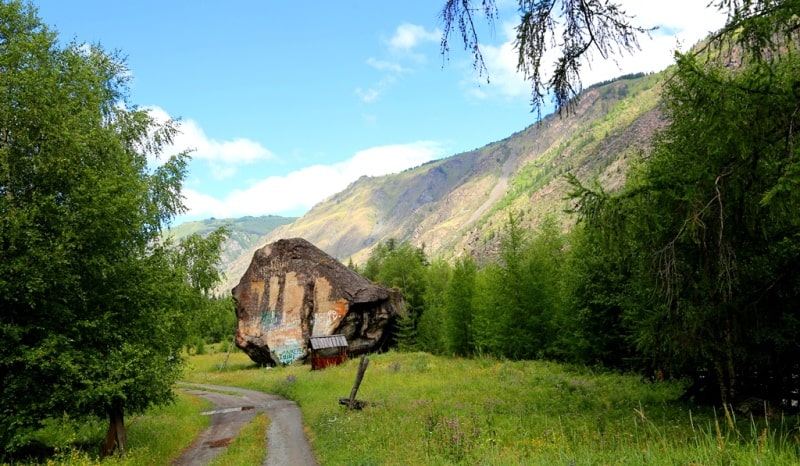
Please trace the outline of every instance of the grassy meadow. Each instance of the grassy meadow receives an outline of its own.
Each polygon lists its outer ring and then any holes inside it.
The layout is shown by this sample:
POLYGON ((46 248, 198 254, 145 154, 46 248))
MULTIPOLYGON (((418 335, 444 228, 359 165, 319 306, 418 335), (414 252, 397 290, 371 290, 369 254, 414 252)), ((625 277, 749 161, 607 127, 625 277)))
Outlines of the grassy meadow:
POLYGON ((108 421, 104 419, 79 424, 69 419, 53 420, 37 433, 35 439, 42 444, 55 449, 55 454, 49 457, 34 458, 24 461, 17 461, 11 464, 24 465, 43 464, 48 466, 63 465, 73 465, 156 466, 168 464, 190 445, 198 434, 210 424, 210 417, 198 415, 203 410, 209 409, 210 403, 202 399, 179 392, 175 403, 167 406, 153 409, 144 415, 130 416, 126 418, 127 439, 127 449, 124 456, 114 456, 107 458, 101 463, 98 459, 101 444, 108 426, 108 421))
MULTIPOLYGON (((211 346, 209 353, 191 357, 185 381, 235 386, 280 394, 297 402, 302 410, 306 431, 321 465, 640 465, 800 465, 800 421, 795 417, 745 418, 729 411, 700 408, 678 400, 684 386, 676 381, 649 383, 636 376, 627 376, 539 361, 513 362, 489 358, 455 359, 420 353, 389 353, 372 356, 357 397, 371 404, 361 411, 347 411, 337 400, 350 394, 359 360, 312 373, 308 364, 270 369, 256 367, 242 352, 234 351, 221 371, 226 354, 211 346)), ((207 407, 206 401, 180 393, 176 404, 128 419, 128 454, 99 462, 92 447, 82 451, 71 444, 99 445, 106 426, 100 419, 95 425, 74 426, 67 420, 55 423, 40 433, 42 442, 59 446, 56 456, 40 464, 164 465, 177 456, 210 420, 198 413, 207 407)), ((260 414, 214 465, 254 465, 262 461, 269 418, 260 414)))
POLYGON ((372 356, 357 397, 372 404, 362 411, 347 411, 337 400, 350 394, 359 360, 352 360, 341 366, 312 372, 307 365, 267 369, 255 367, 243 353, 232 353, 224 370, 218 370, 225 357, 222 353, 193 356, 187 381, 236 386, 281 394, 299 403, 313 450, 322 465, 443 465, 447 464, 524 465, 654 464, 675 465, 800 465, 800 425, 795 417, 744 418, 731 412, 699 408, 677 400, 684 389, 680 382, 644 383, 640 376, 627 376, 539 361, 512 362, 488 358, 458 359, 438 357, 423 353, 389 353, 372 356))

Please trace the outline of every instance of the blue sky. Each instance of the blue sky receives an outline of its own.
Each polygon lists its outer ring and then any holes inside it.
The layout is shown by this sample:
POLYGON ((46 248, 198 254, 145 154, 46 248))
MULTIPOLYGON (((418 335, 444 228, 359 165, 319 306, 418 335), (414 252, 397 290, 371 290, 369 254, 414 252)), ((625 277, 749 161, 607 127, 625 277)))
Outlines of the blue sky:
MULTIPOLYGON (((399 171, 432 160, 477 148, 504 138, 535 122, 530 106, 530 86, 514 71, 515 57, 511 47, 516 1, 498 0, 501 15, 493 30, 485 28, 481 36, 490 82, 477 75, 457 36, 446 61, 440 53, 441 23, 437 15, 445 0, 371 1, 244 0, 208 1, 34 0, 43 21, 57 30, 62 40, 100 44, 104 49, 121 51, 133 77, 129 102, 149 109, 160 118, 180 118, 183 133, 175 140, 176 149, 195 149, 184 189, 188 212, 177 221, 269 214, 295 216, 307 212, 314 204, 339 191, 363 175, 375 176, 399 171)), ((617 64, 596 59, 584 68, 584 86, 628 73, 658 71, 670 65, 675 47, 684 49, 722 25, 724 17, 704 7, 708 2, 696 0, 663 1, 629 0, 618 2, 644 26, 660 26, 661 30, 641 39, 642 53, 618 58, 617 64)))

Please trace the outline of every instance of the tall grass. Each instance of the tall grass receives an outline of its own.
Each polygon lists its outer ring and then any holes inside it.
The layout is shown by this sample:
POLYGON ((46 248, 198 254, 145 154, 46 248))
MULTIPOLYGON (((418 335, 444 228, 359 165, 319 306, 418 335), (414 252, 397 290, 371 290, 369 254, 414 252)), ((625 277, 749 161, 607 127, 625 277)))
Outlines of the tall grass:
POLYGON ((208 416, 200 416, 200 412, 211 407, 210 403, 198 397, 178 393, 175 404, 153 409, 142 415, 132 416, 126 419, 127 443, 128 448, 124 456, 115 456, 107 458, 101 463, 98 458, 99 450, 107 428, 107 421, 98 419, 80 424, 68 419, 53 420, 37 433, 36 439, 43 444, 55 448, 55 456, 39 460, 18 461, 12 464, 21 465, 44 464, 49 466, 62 465, 73 465, 77 466, 102 465, 125 466, 166 465, 192 443, 199 433, 208 426, 210 420, 208 416))
POLYGON ((639 376, 624 376, 546 362, 512 362, 488 358, 458 359, 437 357, 422 353, 389 353, 373 356, 357 397, 372 404, 362 411, 348 411, 336 402, 350 393, 358 361, 312 373, 306 365, 271 369, 256 368, 242 353, 232 355, 225 370, 219 371, 214 355, 193 357, 194 370, 188 375, 189 381, 237 386, 281 394, 299 403, 315 454, 322 465, 383 464, 500 464, 669 464, 735 464, 800 465, 800 426, 796 417, 785 417, 737 419, 732 413, 717 412, 677 401, 684 388, 680 382, 644 383, 639 376))
MULTIPOLYGON (((373 355, 357 397, 371 404, 361 411, 347 411, 337 400, 349 395, 359 361, 355 360, 321 371, 310 371, 308 365, 269 369, 256 367, 242 352, 233 352, 223 369, 224 352, 192 356, 186 381, 236 386, 279 394, 299 403, 313 449, 321 465, 444 465, 448 464, 527 465, 582 465, 609 464, 632 465, 800 465, 800 422, 797 417, 744 418, 727 409, 708 409, 677 401, 684 388, 680 382, 645 383, 637 376, 624 376, 541 361, 515 362, 487 358, 461 359, 438 357, 422 353, 390 353, 373 355)), ((197 415, 209 405, 204 400, 180 393, 177 404, 128 419, 128 453, 123 457, 108 458, 102 465, 164 465, 179 454, 209 422, 209 417, 197 415)), ((96 450, 76 450, 75 443, 98 445, 106 426, 103 421, 81 425, 62 419, 41 432, 42 440, 58 447, 58 453, 43 464, 98 465, 96 450)), ((216 464, 260 464, 265 454, 268 419, 262 415, 244 429, 216 464)))
POLYGON ((266 457, 267 452, 266 447, 266 437, 270 422, 269 418, 263 413, 258 413, 251 423, 241 429, 235 439, 226 449, 223 453, 212 461, 209 466, 247 466, 260 465, 266 457))

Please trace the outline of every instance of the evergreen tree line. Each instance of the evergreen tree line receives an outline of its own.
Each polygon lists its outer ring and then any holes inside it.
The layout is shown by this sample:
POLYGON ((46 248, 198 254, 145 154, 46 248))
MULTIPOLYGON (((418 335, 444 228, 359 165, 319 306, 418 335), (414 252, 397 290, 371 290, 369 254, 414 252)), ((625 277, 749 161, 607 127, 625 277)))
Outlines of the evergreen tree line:
POLYGON ((755 397, 794 411, 800 399, 800 175, 800 155, 796 138, 800 108, 800 63, 794 31, 767 56, 761 48, 758 56, 735 46, 712 55, 681 55, 663 86, 662 108, 669 125, 653 137, 652 148, 630 167, 624 187, 607 193, 596 183, 583 183, 571 175, 575 227, 565 234, 554 219, 547 219, 532 233, 521 227, 521 214, 511 214, 502 234, 500 259, 494 263, 478 264, 468 256, 451 263, 427 259, 423 249, 391 241, 376 248, 362 270, 369 279, 403 289, 409 313, 399 321, 399 348, 465 356, 485 354, 512 359, 543 358, 691 380, 687 394, 700 401, 734 403, 755 397))
POLYGON ((616 318, 609 317, 607 322, 598 322, 580 308, 583 294, 589 292, 583 285, 580 267, 586 266, 576 255, 584 252, 574 246, 583 240, 581 228, 565 234, 556 218, 550 216, 533 232, 522 227, 522 213, 512 213, 508 218, 501 236, 500 259, 495 262, 480 265, 468 255, 451 262, 439 259, 431 261, 423 248, 391 239, 376 245, 365 264, 357 270, 372 281, 403 290, 407 313, 399 318, 396 331, 398 349, 466 357, 485 355, 514 359, 550 359, 628 369, 641 368, 641 361, 632 360, 629 340, 613 337, 607 332, 597 339, 595 328, 608 327, 618 329, 616 318))

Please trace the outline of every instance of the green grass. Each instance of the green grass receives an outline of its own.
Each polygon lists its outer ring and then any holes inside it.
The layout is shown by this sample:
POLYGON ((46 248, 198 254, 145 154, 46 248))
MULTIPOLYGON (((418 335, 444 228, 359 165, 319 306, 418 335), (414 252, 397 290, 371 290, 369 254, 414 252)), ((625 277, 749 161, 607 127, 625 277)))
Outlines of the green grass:
POLYGON ((266 457, 267 452, 265 447, 266 443, 266 436, 270 422, 269 418, 263 413, 259 413, 250 424, 241 429, 237 437, 227 448, 224 453, 211 462, 209 466, 245 466, 260 465, 266 457))
POLYGON ((337 403, 338 398, 349 395, 358 363, 355 359, 341 366, 313 372, 306 365, 264 370, 251 364, 243 353, 233 353, 226 370, 220 371, 216 365, 221 356, 196 356, 187 379, 197 382, 237 386, 280 394, 296 401, 300 405, 312 447, 322 465, 379 464, 493 464, 653 464, 676 465, 758 464, 781 465, 800 464, 800 428, 797 418, 739 419, 677 401, 684 387, 678 382, 642 383, 640 376, 624 376, 540 361, 513 362, 490 359, 451 359, 422 353, 391 353, 373 356, 357 397, 373 404, 362 411, 347 411, 337 403))
MULTIPOLYGON (((98 460, 99 450, 107 428, 107 421, 98 419, 87 423, 78 424, 69 419, 53 420, 37 433, 35 439, 45 445, 55 447, 56 454, 42 462, 46 465, 104 465, 126 466, 163 465, 168 464, 190 445, 199 433, 209 425, 210 417, 198 414, 204 410, 210 408, 211 404, 203 399, 178 392, 176 403, 170 405, 153 409, 142 415, 131 416, 126 419, 127 441, 127 450, 124 456, 115 456, 105 459, 102 463, 98 460)), ((13 463, 20 465, 41 464, 36 461, 13 463)))
MULTIPOLYGON (((760 419, 739 419, 731 412, 700 408, 677 400, 684 389, 680 382, 643 383, 639 376, 626 376, 541 361, 513 362, 489 358, 455 359, 419 353, 389 353, 372 356, 357 398, 371 403, 363 411, 349 411, 338 404, 338 398, 349 395, 359 360, 313 373, 307 365, 268 369, 256 367, 241 351, 232 352, 225 368, 220 369, 225 353, 192 356, 186 381, 234 386, 279 394, 297 402, 302 410, 306 431, 321 465, 428 465, 471 464, 504 465, 584 465, 607 464, 632 465, 800 465, 800 422, 797 417, 774 416, 760 419)), ((128 452, 124 457, 107 459, 102 465, 168 465, 210 420, 197 414, 209 405, 200 399, 181 393, 177 404, 128 419, 128 452)), ((78 426, 68 420, 56 421, 40 433, 50 445, 61 445, 56 456, 43 464, 98 465, 96 450, 78 450, 71 445, 84 442, 98 446, 105 429, 104 421, 78 426)), ((260 464, 265 454, 265 436, 270 421, 263 414, 243 430, 216 464, 260 464)))

